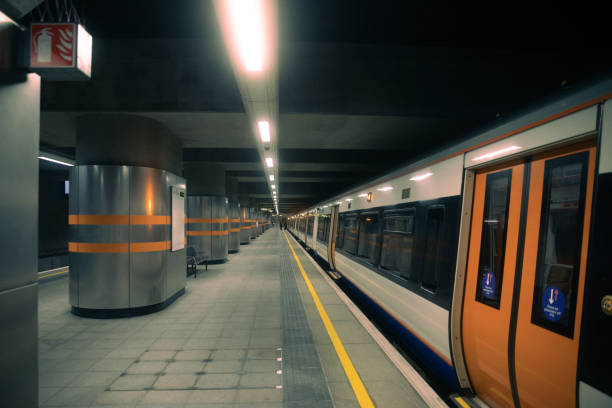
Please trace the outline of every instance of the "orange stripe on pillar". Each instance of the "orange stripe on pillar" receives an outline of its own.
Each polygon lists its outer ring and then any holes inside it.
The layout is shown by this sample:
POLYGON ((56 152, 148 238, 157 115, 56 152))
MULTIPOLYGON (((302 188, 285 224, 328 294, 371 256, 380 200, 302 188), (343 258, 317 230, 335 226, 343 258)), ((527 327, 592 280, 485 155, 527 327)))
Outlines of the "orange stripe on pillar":
POLYGON ((229 231, 187 231, 187 235, 190 236, 218 236, 227 235, 229 231))
POLYGON ((228 222, 228 218, 187 218, 186 223, 224 223, 228 222))

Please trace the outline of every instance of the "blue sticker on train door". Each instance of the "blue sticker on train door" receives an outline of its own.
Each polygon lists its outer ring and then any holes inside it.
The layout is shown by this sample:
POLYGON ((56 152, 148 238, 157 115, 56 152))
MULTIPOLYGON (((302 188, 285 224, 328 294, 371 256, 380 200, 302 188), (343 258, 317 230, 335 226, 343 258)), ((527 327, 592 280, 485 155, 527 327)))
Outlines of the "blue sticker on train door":
POLYGON ((483 274, 482 279, 481 286, 481 290, 485 298, 491 299, 495 298, 495 291, 496 285, 495 276, 492 271, 488 271, 483 274))
POLYGON ((558 288, 554 286, 549 286, 544 290, 544 294, 542 300, 542 308, 545 318, 551 321, 556 322, 561 319, 564 312, 565 302, 564 296, 562 291, 558 288))

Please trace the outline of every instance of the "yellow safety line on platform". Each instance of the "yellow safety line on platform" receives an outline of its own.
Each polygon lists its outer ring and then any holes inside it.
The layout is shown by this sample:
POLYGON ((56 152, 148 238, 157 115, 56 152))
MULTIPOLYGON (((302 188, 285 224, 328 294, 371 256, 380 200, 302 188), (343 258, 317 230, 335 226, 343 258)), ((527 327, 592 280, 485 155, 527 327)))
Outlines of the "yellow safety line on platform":
POLYGON ((470 408, 470 405, 467 404, 463 399, 464 398, 459 397, 455 397, 455 399, 462 408, 470 408))
POLYGON ((357 399, 361 407, 375 408, 366 389, 354 367, 334 327, 321 302, 289 240, 285 232, 283 232, 307 286, 313 299, 325 327, 330 338, 357 399))
POLYGON ((67 274, 68 272, 68 270, 61 270, 63 271, 54 272, 56 273, 47 274, 43 276, 38 276, 38 280, 45 279, 49 277, 51 277, 63 274, 67 274))

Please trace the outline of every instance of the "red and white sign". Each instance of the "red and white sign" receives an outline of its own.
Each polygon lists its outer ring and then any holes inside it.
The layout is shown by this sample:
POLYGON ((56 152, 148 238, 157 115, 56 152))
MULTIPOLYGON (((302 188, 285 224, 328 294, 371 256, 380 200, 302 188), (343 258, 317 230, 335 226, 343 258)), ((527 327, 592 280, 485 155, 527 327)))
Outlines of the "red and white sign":
POLYGON ((30 66, 40 68, 57 68, 74 67, 75 65, 77 46, 77 39, 76 24, 68 23, 34 23, 31 25, 30 48, 30 66))

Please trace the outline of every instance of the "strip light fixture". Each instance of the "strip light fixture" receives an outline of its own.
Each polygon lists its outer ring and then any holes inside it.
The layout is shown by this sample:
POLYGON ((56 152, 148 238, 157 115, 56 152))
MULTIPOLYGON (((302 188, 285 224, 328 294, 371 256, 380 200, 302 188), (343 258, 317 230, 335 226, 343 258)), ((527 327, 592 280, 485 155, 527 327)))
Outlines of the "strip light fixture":
POLYGON ((275 179, 274 175, 272 174, 269 175, 269 180, 272 181, 276 180, 275 179))
POLYGON ((265 43, 264 22, 261 0, 227 0, 228 8, 234 40, 238 47, 238 51, 241 58, 247 71, 262 71, 264 66, 265 43))
POLYGON ((258 121, 258 125, 260 136, 262 142, 266 143, 270 142, 270 125, 268 121, 262 120, 263 121, 258 121))
POLYGON ((274 165, 273 159, 269 157, 268 157, 265 159, 267 167, 272 168, 274 165))
POLYGON ((389 186, 384 186, 386 187, 378 188, 377 191, 388 191, 393 190, 393 187, 389 186))
POLYGON ((425 179, 433 175, 433 173, 429 172, 423 174, 414 176, 408 180, 415 181, 420 181, 425 179))
POLYGON ((473 158, 472 161, 477 161, 494 158, 495 157, 503 154, 521 149, 521 147, 519 146, 513 145, 493 152, 487 153, 477 157, 473 158))
POLYGON ((66 166, 73 167, 74 165, 74 164, 64 161, 59 160, 44 156, 38 156, 39 159, 55 163, 60 164, 66 166))

